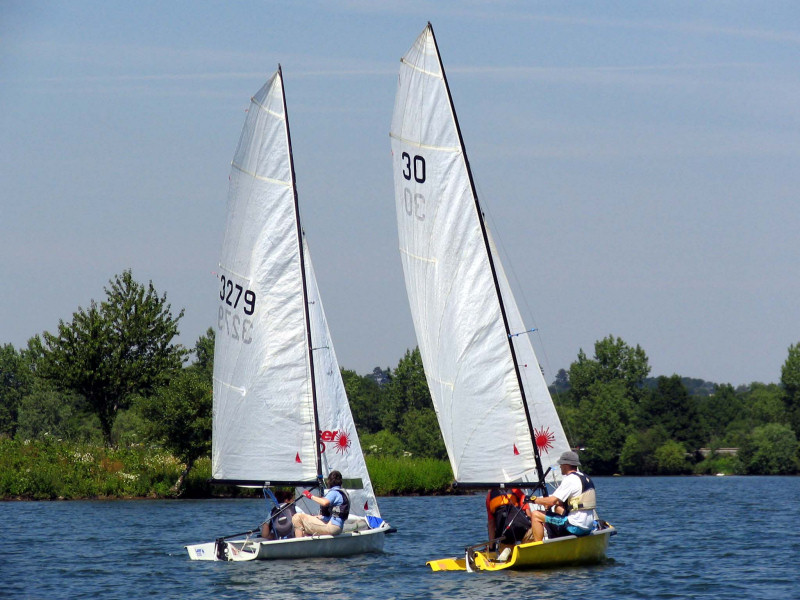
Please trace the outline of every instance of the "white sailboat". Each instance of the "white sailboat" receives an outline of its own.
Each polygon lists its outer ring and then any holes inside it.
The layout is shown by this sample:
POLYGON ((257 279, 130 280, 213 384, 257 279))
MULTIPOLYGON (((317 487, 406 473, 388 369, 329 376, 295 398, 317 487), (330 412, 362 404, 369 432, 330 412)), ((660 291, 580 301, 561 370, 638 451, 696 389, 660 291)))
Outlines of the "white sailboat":
MULTIPOLYGON (((570 447, 559 418, 479 204, 461 133, 431 23, 402 58, 390 136, 392 148, 399 244, 411 312, 429 387, 457 485, 468 488, 511 487, 546 490, 546 481, 556 486, 561 473, 555 462, 570 447)), ((470 565, 488 569, 538 565, 533 558, 517 556, 518 545, 512 559, 503 563, 493 561, 491 552, 473 552, 466 565, 463 558, 429 562, 434 570, 465 568, 470 565)), ((605 553, 609 530, 592 537, 595 545, 582 553, 588 561, 605 553)), ((553 562, 540 551, 541 565, 553 562)), ((568 549, 560 555, 575 558, 568 549)))
POLYGON ((348 555, 382 550, 389 524, 383 522, 368 474, 327 325, 306 240, 300 222, 281 66, 252 99, 230 173, 226 228, 219 270, 219 303, 216 326, 213 396, 212 473, 213 482, 250 487, 295 487, 297 508, 314 515, 320 506, 300 496, 301 490, 316 487, 320 496, 327 476, 333 469, 342 473, 351 511, 342 534, 272 540, 260 537, 260 529, 186 547, 192 560, 244 560, 348 555))

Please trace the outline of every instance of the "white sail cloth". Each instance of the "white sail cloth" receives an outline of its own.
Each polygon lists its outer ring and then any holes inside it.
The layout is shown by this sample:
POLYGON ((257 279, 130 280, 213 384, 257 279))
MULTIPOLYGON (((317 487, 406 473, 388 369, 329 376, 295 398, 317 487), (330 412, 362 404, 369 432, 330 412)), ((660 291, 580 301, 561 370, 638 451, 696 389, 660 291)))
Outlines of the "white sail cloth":
POLYGON ((360 516, 369 515, 381 517, 349 405, 339 366, 332 342, 307 244, 304 243, 307 288, 314 357, 318 403, 318 416, 320 424, 322 471, 325 476, 333 470, 338 470, 343 476, 345 489, 348 493, 351 504, 351 514, 360 516))
POLYGON ((362 489, 351 489, 352 514, 379 515, 343 385, 305 241, 305 281, 316 376, 318 425, 315 421, 298 220, 282 78, 280 70, 253 96, 230 173, 227 221, 220 264, 215 349, 212 460, 212 479, 242 482, 313 482, 317 479, 316 427, 323 445, 320 471, 323 477, 336 468, 346 480, 360 480, 362 489))
POLYGON ((412 315, 429 386, 456 481, 463 483, 492 483, 537 480, 533 443, 537 439, 545 470, 569 447, 530 343, 526 335, 512 337, 522 377, 517 376, 508 336, 525 330, 497 254, 490 247, 482 225, 455 116, 432 31, 429 25, 402 59, 391 130, 396 204, 400 250, 412 315), (507 332, 496 288, 500 287, 509 325, 507 332), (524 386, 533 432, 528 423, 520 383, 524 386), (490 251, 494 262, 498 283, 494 279, 490 251))

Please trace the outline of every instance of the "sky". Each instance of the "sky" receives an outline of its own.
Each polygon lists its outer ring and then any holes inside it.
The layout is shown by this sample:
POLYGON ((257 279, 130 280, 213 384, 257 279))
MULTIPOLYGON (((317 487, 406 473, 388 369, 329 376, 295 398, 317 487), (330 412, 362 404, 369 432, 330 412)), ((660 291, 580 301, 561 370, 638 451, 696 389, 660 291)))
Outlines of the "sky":
POLYGON ((223 232, 229 170, 250 98, 281 63, 284 76, 301 213, 339 363, 361 374, 395 365, 416 344, 398 251, 389 132, 400 59, 429 20, 434 27, 480 198, 527 324, 537 328, 533 342, 548 381, 609 334, 644 349, 654 376, 675 374, 721 383, 777 382, 790 345, 800 342, 800 209, 800 5, 795 2, 564 2, 454 1, 385 3, 365 1, 136 2, 0 0, 0 343, 18 347, 104 296, 109 280, 129 267, 138 282, 152 282, 176 312, 183 308, 180 342, 191 348, 216 319, 217 267, 223 232))

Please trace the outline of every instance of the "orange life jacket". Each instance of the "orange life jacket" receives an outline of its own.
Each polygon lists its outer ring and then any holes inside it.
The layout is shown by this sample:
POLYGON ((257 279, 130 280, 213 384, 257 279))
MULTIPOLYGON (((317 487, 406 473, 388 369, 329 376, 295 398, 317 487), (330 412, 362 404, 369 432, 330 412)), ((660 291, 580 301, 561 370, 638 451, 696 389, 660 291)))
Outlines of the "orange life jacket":
POLYGON ((491 514, 495 514, 496 510, 502 506, 508 505, 519 506, 518 498, 509 490, 501 489, 492 489, 489 493, 488 508, 491 514))

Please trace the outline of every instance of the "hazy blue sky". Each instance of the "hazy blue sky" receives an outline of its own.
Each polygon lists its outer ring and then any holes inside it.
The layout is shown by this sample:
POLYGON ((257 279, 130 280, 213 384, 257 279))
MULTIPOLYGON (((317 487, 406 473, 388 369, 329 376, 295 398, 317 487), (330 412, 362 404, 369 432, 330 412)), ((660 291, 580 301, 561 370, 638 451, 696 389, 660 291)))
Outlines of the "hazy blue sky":
POLYGON ((215 272, 222 237, 229 168, 251 96, 281 62, 284 72, 302 214, 340 364, 364 374, 377 365, 394 367, 407 349, 416 345, 397 247, 389 136, 399 59, 430 19, 437 35, 479 192, 524 313, 541 335, 533 339, 548 380, 609 333, 644 348, 655 375, 680 375, 736 384, 777 381, 790 344, 800 341, 800 209, 800 5, 796 2, 364 2, 147 2, 0 0, 0 342, 20 346, 102 296, 107 280, 129 267, 138 281, 152 281, 176 309, 185 308, 181 341, 189 347, 215 321, 217 288, 215 272))

